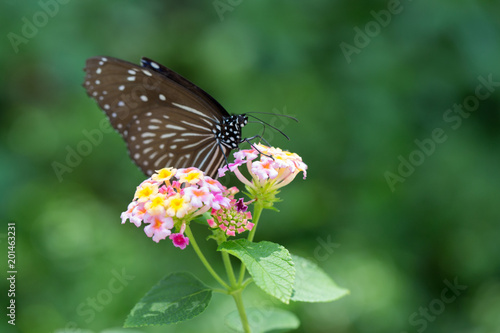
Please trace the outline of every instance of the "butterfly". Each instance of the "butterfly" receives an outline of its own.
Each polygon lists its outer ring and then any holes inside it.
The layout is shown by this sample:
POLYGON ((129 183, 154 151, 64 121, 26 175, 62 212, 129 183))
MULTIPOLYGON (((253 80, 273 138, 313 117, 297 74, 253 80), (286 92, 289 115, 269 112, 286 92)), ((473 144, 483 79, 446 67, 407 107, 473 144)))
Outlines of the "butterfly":
POLYGON ((98 56, 87 59, 85 69, 86 74, 83 86, 90 97, 94 99, 106 114, 112 125, 126 142, 130 157, 147 176, 151 176, 154 171, 166 167, 182 168, 196 167, 215 179, 218 170, 226 160, 230 152, 244 142, 253 138, 242 138, 241 130, 248 122, 248 118, 245 114, 231 115, 213 98, 203 90, 180 75, 164 66, 148 58, 141 58, 141 66, 115 58, 98 56))

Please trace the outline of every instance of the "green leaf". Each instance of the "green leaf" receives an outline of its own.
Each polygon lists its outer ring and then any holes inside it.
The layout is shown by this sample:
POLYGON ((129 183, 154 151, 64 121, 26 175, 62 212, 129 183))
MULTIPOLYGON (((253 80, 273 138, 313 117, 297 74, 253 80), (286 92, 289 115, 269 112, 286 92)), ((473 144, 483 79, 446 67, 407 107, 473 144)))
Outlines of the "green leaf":
POLYGON ((200 314, 205 310, 209 303, 212 295, 212 290, 195 277, 189 273, 174 273, 165 277, 156 284, 134 307, 125 321, 124 327, 134 327, 169 324, 176 323, 188 320, 200 314))
POLYGON ((310 302, 327 302, 336 300, 348 294, 349 290, 338 287, 332 279, 320 268, 313 262, 301 257, 294 255, 292 255, 296 271, 294 289, 291 300, 295 301, 310 302))
POLYGON ((288 251, 281 245, 266 241, 255 243, 250 242, 245 239, 238 239, 225 242, 218 247, 218 251, 225 251, 239 258, 246 266, 256 285, 269 294, 288 304, 292 293, 295 276, 294 264, 288 251))
MULTIPOLYGON (((252 333, 260 333, 271 332, 275 333, 280 332, 286 332, 298 328, 300 324, 299 319, 291 312, 277 308, 268 308, 264 309, 256 308, 248 308, 246 312, 249 323, 252 333)), ((227 315, 225 322, 227 326, 238 332, 244 332, 242 324, 239 315, 237 311, 234 311, 227 315)))

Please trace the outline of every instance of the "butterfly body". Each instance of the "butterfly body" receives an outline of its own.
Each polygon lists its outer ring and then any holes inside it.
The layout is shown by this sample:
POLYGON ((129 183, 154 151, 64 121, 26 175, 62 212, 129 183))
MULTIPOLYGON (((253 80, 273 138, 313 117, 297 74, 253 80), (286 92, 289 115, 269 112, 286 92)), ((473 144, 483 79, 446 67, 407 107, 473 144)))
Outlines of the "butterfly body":
POLYGON ((148 177, 156 170, 166 167, 197 167, 215 178, 218 168, 222 165, 232 149, 236 149, 242 141, 241 129, 248 123, 247 115, 231 115, 210 95, 177 73, 147 58, 142 58, 140 66, 119 59, 108 57, 94 57, 87 60, 85 69, 86 75, 84 85, 89 96, 95 100, 108 117, 112 125, 123 138, 127 144, 130 157, 148 177))

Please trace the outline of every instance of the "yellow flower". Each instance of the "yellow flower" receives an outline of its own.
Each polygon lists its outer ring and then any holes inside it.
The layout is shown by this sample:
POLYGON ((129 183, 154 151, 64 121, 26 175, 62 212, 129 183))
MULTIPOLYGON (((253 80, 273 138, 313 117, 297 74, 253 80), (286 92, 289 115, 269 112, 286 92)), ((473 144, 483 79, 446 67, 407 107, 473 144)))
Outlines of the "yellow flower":
POLYGON ((165 196, 162 194, 157 194, 155 195, 150 197, 148 201, 145 204, 145 208, 150 215, 158 215, 163 213, 165 209, 164 207, 165 203, 165 196))
POLYGON ((199 170, 196 169, 196 170, 189 171, 191 172, 181 174, 179 179, 181 183, 188 182, 186 183, 194 184, 198 183, 203 177, 203 173, 199 170))
POLYGON ((179 218, 182 218, 187 212, 191 207, 191 206, 184 196, 179 195, 181 194, 177 194, 171 197, 166 201, 167 213, 168 216, 175 216, 179 218))
POLYGON ((165 182, 167 181, 176 174, 177 170, 173 168, 163 168, 159 170, 156 170, 156 173, 152 175, 152 179, 157 182, 165 182))
POLYGON ((152 183, 147 180, 142 183, 137 189, 134 196, 134 199, 138 199, 139 202, 144 202, 148 200, 150 196, 156 195, 158 192, 158 186, 152 183))

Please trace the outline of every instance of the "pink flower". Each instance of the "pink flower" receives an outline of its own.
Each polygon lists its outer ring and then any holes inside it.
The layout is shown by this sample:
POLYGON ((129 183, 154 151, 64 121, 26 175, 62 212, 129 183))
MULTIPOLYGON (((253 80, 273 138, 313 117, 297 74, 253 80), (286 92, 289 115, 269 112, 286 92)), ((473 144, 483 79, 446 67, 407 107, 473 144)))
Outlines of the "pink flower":
POLYGON ((278 176, 278 172, 277 168, 275 168, 274 160, 263 155, 260 161, 253 162, 252 165, 251 170, 253 174, 257 175, 257 177, 263 180, 276 178, 278 176))
POLYGON ((129 218, 130 222, 134 224, 138 227, 140 227, 145 214, 146 214, 146 210, 144 206, 144 203, 139 203, 138 201, 138 205, 134 208, 132 212, 132 216, 129 218))
POLYGON ((249 191, 255 193, 265 191, 270 193, 288 184, 295 178, 298 173, 302 172, 305 180, 306 174, 307 166, 299 155, 273 147, 268 147, 261 144, 258 144, 247 150, 240 150, 234 154, 235 162, 219 169, 219 174, 223 175, 228 171, 233 172, 240 181, 244 183, 249 191), (247 179, 238 169, 245 164, 252 179, 247 179))
POLYGON ((221 209, 221 207, 228 207, 230 204, 230 200, 229 198, 222 195, 222 193, 217 193, 211 198, 210 202, 210 206, 215 209, 221 209))
POLYGON ((202 182, 202 186, 207 187, 210 192, 220 192, 225 190, 225 188, 219 181, 215 180, 208 176, 206 176, 203 180, 202 182))
POLYGON ((170 238, 175 246, 181 249, 185 249, 188 244, 189 246, 189 238, 185 236, 181 233, 170 234, 170 238))
POLYGON ((208 203, 210 199, 210 193, 207 188, 203 187, 198 188, 196 187, 189 187, 184 190, 185 197, 186 196, 189 200, 190 202, 193 207, 202 207, 204 203, 208 203))
POLYGON ((171 234, 170 230, 173 226, 173 220, 171 217, 167 217, 158 215, 150 216, 148 215, 146 219, 146 223, 150 223, 143 229, 148 237, 152 237, 153 241, 158 242, 164 239, 171 234))
POLYGON ((124 224, 126 221, 126 220, 131 218, 132 216, 132 212, 134 209, 138 204, 138 202, 136 201, 132 201, 128 206, 127 211, 121 213, 121 217, 120 215, 122 222, 120 223, 124 224))

